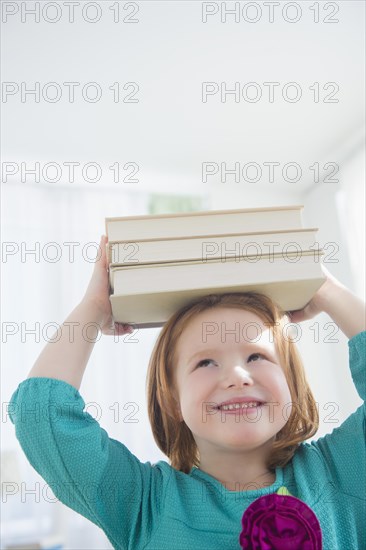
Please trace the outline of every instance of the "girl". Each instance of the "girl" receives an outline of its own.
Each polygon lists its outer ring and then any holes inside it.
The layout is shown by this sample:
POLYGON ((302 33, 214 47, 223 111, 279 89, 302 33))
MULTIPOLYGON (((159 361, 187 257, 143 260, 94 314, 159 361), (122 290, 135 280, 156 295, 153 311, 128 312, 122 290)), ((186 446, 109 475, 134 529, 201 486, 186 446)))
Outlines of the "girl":
MULTIPOLYGON (((172 462, 142 463, 120 442, 112 439, 89 414, 83 412, 85 404, 78 390, 94 344, 82 338, 84 324, 94 322, 104 334, 124 334, 133 330, 129 325, 113 324, 110 304, 106 240, 103 235, 100 243, 102 254, 96 264, 84 297, 64 323, 74 323, 74 337, 71 343, 66 329, 58 341, 47 344, 25 380, 19 384, 11 399, 10 414, 19 441, 30 463, 49 485, 58 499, 99 526, 116 549, 151 550, 235 550, 246 549, 357 550, 366 548, 365 520, 366 512, 365 405, 361 406, 340 426, 331 433, 310 444, 303 442, 317 432, 318 413, 297 352, 283 328, 288 319, 270 299, 258 293, 231 293, 207 296, 192 302, 173 315, 159 335, 150 360, 147 382, 148 410, 155 441, 172 462)), ((366 392, 365 306, 326 271, 326 281, 304 309, 288 314, 293 322, 308 320, 322 311, 329 315, 349 339, 350 370, 358 393, 364 400, 366 392)))

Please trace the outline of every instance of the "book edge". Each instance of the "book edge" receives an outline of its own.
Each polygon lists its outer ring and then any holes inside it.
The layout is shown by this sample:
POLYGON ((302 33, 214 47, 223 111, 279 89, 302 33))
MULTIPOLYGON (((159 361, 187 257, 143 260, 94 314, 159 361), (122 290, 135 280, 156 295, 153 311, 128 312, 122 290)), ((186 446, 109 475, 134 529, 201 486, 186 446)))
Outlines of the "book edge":
POLYGON ((126 243, 153 242, 197 239, 208 238, 212 239, 216 238, 229 237, 240 237, 260 235, 275 235, 279 234, 282 235, 290 233, 307 233, 318 232, 320 228, 296 228, 292 229, 276 230, 257 231, 253 232, 233 233, 205 234, 191 236, 165 237, 159 237, 150 239, 146 238, 147 239, 127 240, 115 240, 107 241, 112 245, 126 243))
POLYGON ((132 216, 112 217, 106 217, 105 220, 106 224, 112 222, 151 219, 155 219, 178 218, 194 216, 225 215, 229 215, 235 213, 245 213, 266 212, 275 211, 292 210, 296 211, 298 210, 302 211, 304 209, 304 205, 297 205, 291 206, 285 205, 286 206, 252 208, 244 209, 234 209, 216 210, 172 213, 159 214, 155 215, 149 214, 132 216))

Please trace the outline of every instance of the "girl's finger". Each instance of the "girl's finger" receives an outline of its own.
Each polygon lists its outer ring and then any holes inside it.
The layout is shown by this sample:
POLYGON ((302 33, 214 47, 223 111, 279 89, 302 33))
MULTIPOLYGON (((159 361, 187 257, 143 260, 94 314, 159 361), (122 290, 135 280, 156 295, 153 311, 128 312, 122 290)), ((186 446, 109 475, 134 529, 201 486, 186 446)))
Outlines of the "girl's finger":
POLYGON ((98 253, 98 258, 95 263, 97 268, 97 266, 100 267, 107 269, 108 268, 108 264, 106 254, 106 242, 107 238, 105 235, 101 235, 99 246, 101 254, 99 255, 98 253))
POLYGON ((130 325, 125 325, 116 323, 115 326, 116 334, 119 335, 130 334, 135 331, 134 330, 130 325))

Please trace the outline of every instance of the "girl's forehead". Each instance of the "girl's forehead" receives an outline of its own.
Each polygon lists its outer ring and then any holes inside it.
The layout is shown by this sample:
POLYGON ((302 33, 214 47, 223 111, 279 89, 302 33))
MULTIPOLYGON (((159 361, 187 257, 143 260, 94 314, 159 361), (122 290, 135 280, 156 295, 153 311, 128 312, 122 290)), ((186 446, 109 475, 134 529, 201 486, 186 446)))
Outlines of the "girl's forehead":
POLYGON ((228 329, 236 323, 245 324, 249 327, 250 325, 255 326, 255 325, 267 328, 265 323, 259 315, 251 311, 239 308, 218 307, 206 310, 194 316, 187 324, 184 331, 188 331, 191 327, 192 330, 197 330, 197 327, 206 326, 210 323, 216 323, 218 326, 227 325, 228 329))
POLYGON ((225 308, 217 307, 202 312, 198 314, 188 322, 180 337, 179 342, 182 345, 202 343, 203 344, 215 341, 219 341, 223 342, 228 341, 237 342, 257 342, 273 344, 273 333, 271 327, 254 312, 237 308, 225 308))

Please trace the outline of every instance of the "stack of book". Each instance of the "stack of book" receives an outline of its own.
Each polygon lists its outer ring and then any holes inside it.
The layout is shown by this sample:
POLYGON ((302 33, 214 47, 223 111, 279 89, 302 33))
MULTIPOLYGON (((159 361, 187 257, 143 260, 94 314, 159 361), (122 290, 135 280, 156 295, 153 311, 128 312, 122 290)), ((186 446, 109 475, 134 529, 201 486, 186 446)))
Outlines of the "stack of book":
POLYGON ((306 305, 325 280, 321 267, 321 254, 317 241, 317 228, 304 229, 302 222, 303 205, 233 210, 221 210, 187 213, 106 218, 107 252, 109 267, 111 308, 115 321, 134 324, 138 328, 161 327, 175 311, 194 298, 213 293, 259 291, 269 296, 286 311, 300 309, 306 305))

